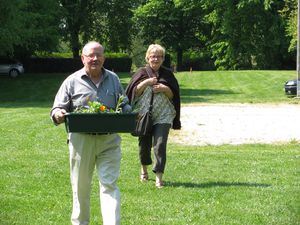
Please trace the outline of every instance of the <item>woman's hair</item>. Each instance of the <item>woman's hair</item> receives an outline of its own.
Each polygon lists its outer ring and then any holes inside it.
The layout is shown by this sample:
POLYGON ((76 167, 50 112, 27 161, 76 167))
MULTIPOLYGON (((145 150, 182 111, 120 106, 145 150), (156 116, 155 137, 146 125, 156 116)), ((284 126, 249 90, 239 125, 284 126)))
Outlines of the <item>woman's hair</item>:
POLYGON ((148 62, 149 57, 151 53, 156 52, 162 55, 162 58, 164 61, 165 57, 165 50, 161 45, 157 44, 151 44, 150 46, 149 44, 148 50, 147 50, 145 58, 146 62, 148 62))

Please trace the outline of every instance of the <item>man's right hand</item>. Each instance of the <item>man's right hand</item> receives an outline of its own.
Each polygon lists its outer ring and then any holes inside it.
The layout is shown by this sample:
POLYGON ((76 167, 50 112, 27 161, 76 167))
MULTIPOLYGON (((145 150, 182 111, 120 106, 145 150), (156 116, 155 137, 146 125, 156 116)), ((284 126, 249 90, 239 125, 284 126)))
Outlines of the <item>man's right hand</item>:
POLYGON ((61 109, 60 111, 59 109, 56 113, 55 111, 54 118, 56 122, 57 123, 59 124, 64 122, 64 119, 66 111, 65 109, 61 109))

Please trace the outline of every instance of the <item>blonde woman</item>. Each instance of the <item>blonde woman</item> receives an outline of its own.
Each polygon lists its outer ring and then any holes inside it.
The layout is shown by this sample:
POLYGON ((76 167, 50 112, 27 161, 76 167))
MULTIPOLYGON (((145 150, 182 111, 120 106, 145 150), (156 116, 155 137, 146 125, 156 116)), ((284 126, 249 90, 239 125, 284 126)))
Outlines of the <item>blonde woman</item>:
POLYGON ((138 141, 139 145, 139 155, 141 166, 141 172, 140 177, 141 181, 146 181, 149 179, 148 170, 148 166, 152 164, 151 149, 153 149, 155 161, 152 170, 155 174, 156 180, 155 184, 157 188, 161 188, 164 186, 163 179, 166 163, 166 158, 167 142, 170 128, 177 129, 181 129, 180 116, 180 102, 179 85, 172 71, 162 65, 165 57, 165 49, 161 46, 157 44, 151 44, 148 48, 145 58, 148 64, 144 67, 138 69, 127 86, 126 93, 133 108, 142 111, 146 111, 149 107, 151 96, 153 91, 153 125, 152 134, 145 136, 141 136, 138 141))

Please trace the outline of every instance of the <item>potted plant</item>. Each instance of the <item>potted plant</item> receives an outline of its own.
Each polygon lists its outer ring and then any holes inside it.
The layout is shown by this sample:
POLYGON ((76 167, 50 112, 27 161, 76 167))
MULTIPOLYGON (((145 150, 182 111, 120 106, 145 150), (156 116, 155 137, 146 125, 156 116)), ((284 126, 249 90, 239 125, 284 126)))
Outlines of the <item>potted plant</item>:
POLYGON ((129 133, 133 132, 135 128, 136 122, 137 113, 129 112, 131 113, 122 112, 121 104, 123 101, 124 96, 119 96, 117 105, 115 109, 109 109, 104 105, 100 102, 96 101, 88 101, 88 107, 79 106, 74 112, 68 113, 65 116, 65 124, 67 132, 93 133, 129 133))

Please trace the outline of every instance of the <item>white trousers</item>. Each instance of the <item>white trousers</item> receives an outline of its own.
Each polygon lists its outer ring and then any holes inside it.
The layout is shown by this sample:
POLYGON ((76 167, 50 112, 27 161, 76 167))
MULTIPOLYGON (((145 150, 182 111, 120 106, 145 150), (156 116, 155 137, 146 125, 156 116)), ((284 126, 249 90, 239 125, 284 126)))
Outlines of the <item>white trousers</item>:
POLYGON ((73 209, 71 219, 72 225, 83 225, 89 223, 90 215, 90 198, 91 184, 93 173, 95 166, 98 175, 100 190, 100 200, 102 216, 104 225, 116 225, 120 224, 120 193, 117 185, 117 181, 120 171, 121 151, 120 147, 121 139, 118 134, 100 135, 95 135, 75 133, 69 133, 69 140, 70 162, 70 168, 71 182, 73 194, 73 209))

